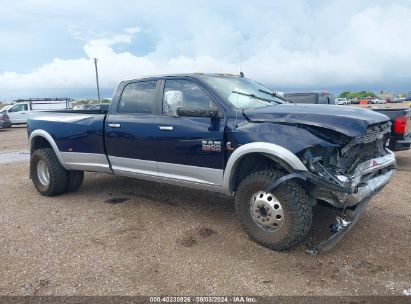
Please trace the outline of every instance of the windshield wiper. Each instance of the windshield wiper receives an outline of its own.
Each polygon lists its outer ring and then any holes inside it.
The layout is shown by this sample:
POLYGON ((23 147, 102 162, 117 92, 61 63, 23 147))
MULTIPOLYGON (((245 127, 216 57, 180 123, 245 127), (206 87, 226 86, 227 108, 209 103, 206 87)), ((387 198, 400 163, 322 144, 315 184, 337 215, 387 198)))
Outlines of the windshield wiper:
POLYGON ((274 92, 264 91, 266 90, 259 89, 259 92, 275 97, 287 102, 291 103, 295 103, 290 100, 288 100, 279 95, 274 92))
POLYGON ((260 100, 265 101, 270 103, 274 102, 279 103, 271 99, 268 99, 257 96, 253 94, 250 94, 237 91, 232 91, 232 93, 233 93, 241 95, 250 97, 260 100))

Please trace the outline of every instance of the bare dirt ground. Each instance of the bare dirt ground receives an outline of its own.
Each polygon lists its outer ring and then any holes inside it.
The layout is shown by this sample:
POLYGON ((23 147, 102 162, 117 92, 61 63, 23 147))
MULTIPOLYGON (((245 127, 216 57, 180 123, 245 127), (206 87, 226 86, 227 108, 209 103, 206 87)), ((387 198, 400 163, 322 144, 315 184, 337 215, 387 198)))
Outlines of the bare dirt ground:
MULTIPOLYGON (((372 200, 366 212, 346 238, 329 252, 315 257, 306 254, 304 244, 288 252, 271 251, 250 241, 235 218, 233 200, 210 193, 102 174, 87 173, 83 186, 76 192, 52 198, 43 197, 38 194, 28 176, 28 161, 0 164, 0 294, 5 295, 236 295, 400 295, 411 287, 411 151, 397 153, 398 172, 390 184, 372 200)), ((0 132, 0 152, 27 150, 26 128, 14 128, 0 132)), ((328 213, 321 210, 313 225, 321 224, 328 213)))

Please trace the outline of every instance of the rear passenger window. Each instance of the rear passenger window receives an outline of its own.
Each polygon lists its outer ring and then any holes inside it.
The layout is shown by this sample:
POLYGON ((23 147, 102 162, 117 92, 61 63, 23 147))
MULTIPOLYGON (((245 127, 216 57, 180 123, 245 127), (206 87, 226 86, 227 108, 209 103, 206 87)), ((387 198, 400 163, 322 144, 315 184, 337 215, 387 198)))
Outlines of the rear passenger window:
POLYGON ((143 82, 137 82, 126 85, 121 96, 119 105, 118 110, 119 113, 145 113, 149 114, 153 113, 154 101, 155 103, 156 87, 157 81, 147 81, 143 82))

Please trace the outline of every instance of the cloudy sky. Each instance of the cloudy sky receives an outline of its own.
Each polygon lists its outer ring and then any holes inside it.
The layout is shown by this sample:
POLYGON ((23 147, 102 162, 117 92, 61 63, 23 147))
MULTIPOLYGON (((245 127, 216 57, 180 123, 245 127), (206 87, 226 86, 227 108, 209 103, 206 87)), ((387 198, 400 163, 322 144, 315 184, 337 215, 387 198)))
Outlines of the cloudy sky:
POLYGON ((116 85, 120 80, 155 74, 191 72, 215 72, 238 73, 241 67, 247 77, 253 78, 279 90, 329 90, 333 92, 358 89, 405 91, 411 90, 411 0, 405 0, 336 0, 216 1, 212 0, 170 1, 151 1, 16 0, 0 2, 0 100, 22 97, 53 97, 57 96, 96 97, 93 58, 99 58, 100 82, 104 96, 110 96, 116 85))

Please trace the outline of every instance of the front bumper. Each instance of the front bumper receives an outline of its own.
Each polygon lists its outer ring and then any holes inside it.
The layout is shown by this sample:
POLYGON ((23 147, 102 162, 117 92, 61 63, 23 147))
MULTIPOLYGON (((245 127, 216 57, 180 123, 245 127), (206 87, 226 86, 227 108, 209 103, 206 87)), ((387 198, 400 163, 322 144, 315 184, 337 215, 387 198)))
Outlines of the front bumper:
POLYGON ((337 208, 350 207, 358 204, 366 198, 371 197, 385 186, 395 174, 396 170, 395 154, 389 150, 388 151, 387 155, 369 160, 359 165, 353 175, 350 177, 349 182, 343 183, 341 181, 339 190, 331 189, 325 185, 316 183, 316 185, 311 193, 315 198, 326 201, 337 208))
POLYGON ((270 192, 288 180, 297 178, 306 181, 304 184, 313 197, 327 202, 338 208, 342 208, 342 217, 336 217, 337 222, 333 226, 331 230, 335 233, 326 240, 316 245, 312 246, 307 250, 312 256, 328 250, 335 246, 351 229, 365 210, 371 198, 387 184, 396 172, 396 163, 394 153, 389 150, 385 156, 369 160, 359 165, 353 175, 345 180, 341 176, 337 176, 332 180, 304 171, 296 171, 280 178, 267 187, 266 191, 270 192), (347 217, 344 212, 348 206, 351 211, 351 216, 347 217))
POLYGON ((307 171, 295 171, 275 181, 267 187, 266 191, 272 191, 286 181, 292 179, 299 179, 305 181, 305 185, 307 189, 314 198, 325 201, 337 208, 342 208, 354 206, 362 201, 367 197, 371 197, 385 186, 390 180, 396 172, 396 163, 394 153, 389 150, 385 156, 380 157, 369 160, 359 165, 353 175, 349 177, 340 175, 329 178, 330 174, 327 172, 322 176, 311 173, 307 171))

